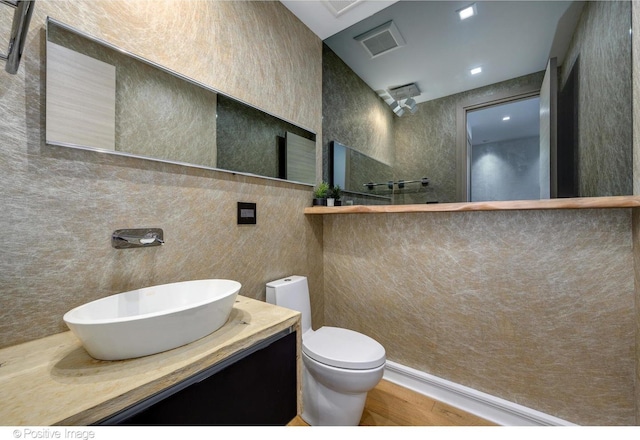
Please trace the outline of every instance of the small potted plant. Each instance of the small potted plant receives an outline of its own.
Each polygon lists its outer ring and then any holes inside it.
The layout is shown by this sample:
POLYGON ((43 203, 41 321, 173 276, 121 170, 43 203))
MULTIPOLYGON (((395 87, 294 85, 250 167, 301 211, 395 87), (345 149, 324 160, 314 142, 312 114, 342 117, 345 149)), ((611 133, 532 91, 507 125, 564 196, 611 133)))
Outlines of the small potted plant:
POLYGON ((327 202, 327 197, 329 190, 329 184, 323 181, 315 187, 314 193, 313 206, 326 206, 327 202))
POLYGON ((335 185, 331 190, 331 195, 334 200, 334 205, 337 206, 341 206, 342 201, 341 203, 342 190, 340 186, 339 185, 335 185))

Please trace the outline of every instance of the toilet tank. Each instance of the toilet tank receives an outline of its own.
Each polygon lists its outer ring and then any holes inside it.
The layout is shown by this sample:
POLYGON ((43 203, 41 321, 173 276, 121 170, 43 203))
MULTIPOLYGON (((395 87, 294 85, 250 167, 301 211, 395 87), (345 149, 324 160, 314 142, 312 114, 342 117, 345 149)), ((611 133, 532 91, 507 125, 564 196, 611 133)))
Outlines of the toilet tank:
POLYGON ((298 311, 302 314, 301 321, 302 331, 303 335, 307 330, 311 329, 311 316, 309 290, 307 278, 303 276, 290 276, 267 283, 266 288, 266 301, 272 304, 298 311))

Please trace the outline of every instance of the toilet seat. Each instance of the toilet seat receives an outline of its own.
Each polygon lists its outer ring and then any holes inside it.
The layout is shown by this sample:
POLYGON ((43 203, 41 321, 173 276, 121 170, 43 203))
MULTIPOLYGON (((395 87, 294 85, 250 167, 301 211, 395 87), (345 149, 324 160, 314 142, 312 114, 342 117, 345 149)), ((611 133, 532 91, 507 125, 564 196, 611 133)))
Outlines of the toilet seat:
POLYGON ((340 368, 362 370, 375 368, 384 364, 386 354, 383 346, 375 340, 363 334, 348 329, 332 327, 322 327, 317 330, 305 335, 303 339, 303 352, 311 358, 321 363, 340 368))

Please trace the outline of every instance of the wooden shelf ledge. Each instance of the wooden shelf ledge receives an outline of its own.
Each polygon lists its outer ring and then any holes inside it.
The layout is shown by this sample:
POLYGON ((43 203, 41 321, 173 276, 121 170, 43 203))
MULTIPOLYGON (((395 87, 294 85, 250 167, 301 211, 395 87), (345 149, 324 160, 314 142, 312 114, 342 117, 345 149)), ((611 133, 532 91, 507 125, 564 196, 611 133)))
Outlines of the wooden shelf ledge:
POLYGON ((405 213, 428 212, 491 211, 518 210, 580 209, 625 208, 633 208, 640 207, 640 196, 614 196, 610 197, 568 198, 557 199, 510 201, 451 203, 396 205, 356 205, 332 207, 308 207, 304 209, 304 214, 311 215, 343 214, 405 213))

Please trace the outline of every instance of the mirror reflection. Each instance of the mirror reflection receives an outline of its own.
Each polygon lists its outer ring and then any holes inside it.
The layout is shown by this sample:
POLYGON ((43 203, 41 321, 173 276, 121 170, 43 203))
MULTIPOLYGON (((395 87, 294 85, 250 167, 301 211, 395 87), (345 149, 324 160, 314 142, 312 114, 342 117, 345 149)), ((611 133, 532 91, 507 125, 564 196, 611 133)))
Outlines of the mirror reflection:
POLYGON ((331 141, 329 155, 329 183, 331 187, 337 186, 349 193, 349 204, 390 204, 395 199, 396 203, 404 197, 426 194, 429 181, 427 177, 411 180, 399 179, 394 181, 392 167, 335 141, 331 141))
POLYGON ((311 185, 315 185, 315 134, 236 100, 194 81, 117 48, 107 43, 90 37, 49 17, 47 21, 47 73, 46 140, 48 144, 106 151, 112 153, 192 166, 223 170, 272 178, 284 179, 311 185))
POLYGON ((467 131, 471 148, 470 201, 505 200, 520 200, 544 198, 542 193, 544 170, 541 170, 540 151, 540 122, 539 118, 540 98, 534 97, 467 112, 467 131))
POLYGON ((332 141, 330 145, 329 164, 329 183, 331 187, 338 186, 344 191, 349 192, 351 197, 358 196, 364 196, 381 204, 389 204, 391 200, 389 189, 393 190, 393 177, 392 168, 388 165, 374 159, 338 142, 332 141))
POLYGON ((462 22, 455 12, 470 3, 453 1, 399 1, 372 16, 326 39, 323 57, 323 154, 326 161, 331 140, 338 142, 390 166, 394 180, 429 178, 427 189, 409 195, 395 189, 386 193, 393 203, 414 203, 536 199, 554 197, 594 197, 632 194, 631 1, 556 2, 534 1, 477 1, 477 14, 462 22), (534 111, 540 131, 537 148, 546 155, 533 157, 529 165, 518 163, 533 152, 536 136, 521 128, 500 149, 486 131, 497 124, 516 125, 531 114, 531 107, 521 115, 513 111, 507 121, 498 106, 540 96, 534 111), (378 27, 389 29, 388 22, 402 38, 400 46, 373 56, 360 41, 378 27), (484 109, 494 108, 495 118, 484 128, 473 116, 484 109), (414 90, 401 95, 398 90, 409 84, 414 90), (511 192, 515 186, 527 186, 523 192, 511 192), (467 137, 471 123, 477 135, 467 137), (475 75, 470 71, 481 66, 481 72, 475 75))

